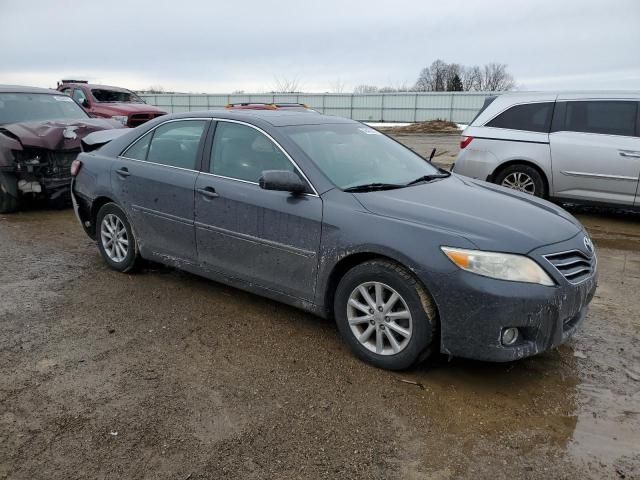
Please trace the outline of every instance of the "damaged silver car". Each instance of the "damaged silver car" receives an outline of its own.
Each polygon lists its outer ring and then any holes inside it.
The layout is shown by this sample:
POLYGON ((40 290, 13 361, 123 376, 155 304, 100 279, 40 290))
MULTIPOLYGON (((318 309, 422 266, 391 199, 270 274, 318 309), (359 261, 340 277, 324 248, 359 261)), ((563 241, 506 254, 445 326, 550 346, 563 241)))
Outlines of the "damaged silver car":
POLYGON ((69 197, 71 164, 81 150, 81 140, 88 134, 96 131, 121 128, 120 124, 114 120, 91 118, 70 96, 51 90, 38 88, 17 86, 0 86, 0 213, 16 212, 25 198, 43 199, 56 203, 65 203, 69 197))

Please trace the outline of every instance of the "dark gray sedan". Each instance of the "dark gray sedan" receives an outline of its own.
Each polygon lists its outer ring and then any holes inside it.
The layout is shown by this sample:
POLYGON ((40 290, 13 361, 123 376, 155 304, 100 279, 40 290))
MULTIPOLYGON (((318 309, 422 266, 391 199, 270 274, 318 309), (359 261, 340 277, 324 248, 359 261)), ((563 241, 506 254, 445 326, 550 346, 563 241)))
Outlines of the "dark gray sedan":
POLYGON ((81 154, 73 166, 73 197, 77 215, 110 267, 123 272, 131 271, 142 258, 170 265, 293 305, 325 317, 334 317, 342 336, 359 358, 386 369, 404 369, 438 351, 450 355, 492 361, 508 361, 530 356, 563 343, 583 320, 597 283, 596 258, 591 241, 578 221, 559 207, 545 201, 498 186, 444 172, 390 138, 358 122, 335 117, 297 112, 229 110, 168 115, 132 130, 88 136, 84 148, 101 148, 81 154))

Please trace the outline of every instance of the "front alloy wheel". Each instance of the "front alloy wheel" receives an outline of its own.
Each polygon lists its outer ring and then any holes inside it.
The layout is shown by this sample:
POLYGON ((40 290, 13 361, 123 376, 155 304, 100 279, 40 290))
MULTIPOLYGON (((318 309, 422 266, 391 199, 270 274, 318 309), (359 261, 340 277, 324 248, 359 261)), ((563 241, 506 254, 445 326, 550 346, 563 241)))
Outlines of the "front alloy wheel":
POLYGON ((359 358, 378 367, 393 370, 405 369, 429 356, 437 347, 437 313, 431 297, 422 283, 408 270, 395 262, 384 259, 374 259, 355 266, 342 277, 335 291, 334 306, 334 315, 341 336, 359 358))
POLYGON ((347 318, 352 332, 360 344, 372 352, 381 355, 395 355, 405 349, 411 339, 412 329, 412 317, 406 303, 400 294, 386 284, 379 282, 365 282, 356 287, 352 292, 349 298, 347 310, 347 318))

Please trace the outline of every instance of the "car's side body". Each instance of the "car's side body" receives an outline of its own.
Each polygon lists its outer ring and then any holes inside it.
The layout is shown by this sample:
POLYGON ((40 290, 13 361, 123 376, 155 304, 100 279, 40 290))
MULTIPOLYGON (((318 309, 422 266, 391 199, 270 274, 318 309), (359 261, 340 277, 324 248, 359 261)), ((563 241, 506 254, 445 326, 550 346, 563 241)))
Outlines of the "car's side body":
POLYGON ((108 143, 98 150, 81 155, 82 166, 72 188, 76 212, 87 233, 95 239, 97 211, 109 201, 120 206, 131 222, 142 257, 176 267, 299 307, 322 316, 332 316, 336 285, 349 269, 369 259, 388 259, 404 267, 422 283, 433 298, 424 300, 437 309, 440 325, 440 350, 449 354, 488 360, 508 361, 530 355, 564 342, 584 317, 597 280, 594 258, 587 260, 589 273, 579 285, 572 284, 543 255, 563 251, 585 251, 583 228, 565 212, 547 202, 455 175, 445 180, 390 192, 351 194, 336 187, 283 129, 289 125, 357 123, 346 119, 305 113, 229 110, 179 114, 155 120, 108 143), (305 194, 263 190, 256 182, 211 173, 208 152, 214 151, 219 132, 232 124, 257 131, 268 140, 309 185, 305 194), (460 270, 439 250, 442 245, 536 255, 558 286, 553 288, 493 280, 460 270), (202 135, 190 151, 197 151, 194 168, 180 168, 132 158, 139 142, 155 131, 150 141, 152 151, 157 132, 177 123, 202 124, 202 135), (499 337, 505 321, 531 332, 531 338, 516 348, 503 348, 499 337), (493 239, 500 230, 500 247, 493 239), (494 209, 498 198, 503 211, 494 209), (541 304, 554 306, 543 310, 541 304))
POLYGON ((624 206, 640 206, 638 191, 640 172, 640 93, 617 92, 541 93, 500 94, 476 117, 463 133, 463 139, 467 138, 454 165, 454 172, 479 179, 495 182, 503 170, 512 165, 527 165, 538 171, 545 184, 546 197, 562 201, 610 204, 624 206))

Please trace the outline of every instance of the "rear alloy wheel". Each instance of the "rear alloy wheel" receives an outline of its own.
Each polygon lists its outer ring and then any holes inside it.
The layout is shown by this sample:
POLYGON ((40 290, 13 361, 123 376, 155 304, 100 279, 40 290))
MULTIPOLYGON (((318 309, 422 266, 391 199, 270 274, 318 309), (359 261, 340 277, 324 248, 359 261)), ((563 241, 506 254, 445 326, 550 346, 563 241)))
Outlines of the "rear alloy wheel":
POLYGON ((97 216, 97 232, 96 239, 99 250, 108 265, 113 269, 122 272, 127 272, 133 269, 137 264, 139 257, 138 247, 130 224, 126 216, 120 207, 113 203, 109 203, 102 206, 97 216))
POLYGON ((539 172, 534 168, 527 165, 517 164, 508 167, 499 172, 495 179, 495 183, 508 188, 542 198, 546 196, 545 182, 539 172))
POLYGON ((430 297, 422 285, 408 270, 393 262, 386 260, 372 260, 356 266, 346 273, 337 287, 334 303, 334 312, 338 328, 343 338, 359 358, 378 367, 393 370, 405 369, 417 362, 428 357, 434 348, 437 321, 434 307, 430 297))

